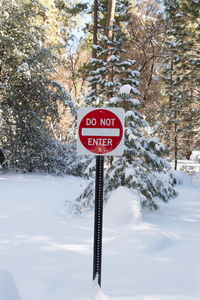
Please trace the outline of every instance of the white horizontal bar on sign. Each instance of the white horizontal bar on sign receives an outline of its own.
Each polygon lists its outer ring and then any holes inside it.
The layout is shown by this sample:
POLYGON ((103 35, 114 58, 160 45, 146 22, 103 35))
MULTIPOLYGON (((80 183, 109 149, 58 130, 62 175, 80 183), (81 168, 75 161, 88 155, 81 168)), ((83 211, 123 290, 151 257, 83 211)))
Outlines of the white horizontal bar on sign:
POLYGON ((112 128, 82 128, 82 136, 118 136, 120 135, 120 131, 118 127, 118 129, 112 128))

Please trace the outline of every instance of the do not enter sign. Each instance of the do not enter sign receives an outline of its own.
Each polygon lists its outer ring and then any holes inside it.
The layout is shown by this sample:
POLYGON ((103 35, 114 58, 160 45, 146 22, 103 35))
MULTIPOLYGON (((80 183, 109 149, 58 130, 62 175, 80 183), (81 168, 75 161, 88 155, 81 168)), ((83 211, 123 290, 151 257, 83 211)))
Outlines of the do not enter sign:
POLYGON ((77 150, 79 154, 92 155, 123 155, 123 146, 124 140, 123 136, 124 114, 124 110, 121 108, 105 108, 101 109, 89 108, 80 108, 78 111, 78 139, 77 150))

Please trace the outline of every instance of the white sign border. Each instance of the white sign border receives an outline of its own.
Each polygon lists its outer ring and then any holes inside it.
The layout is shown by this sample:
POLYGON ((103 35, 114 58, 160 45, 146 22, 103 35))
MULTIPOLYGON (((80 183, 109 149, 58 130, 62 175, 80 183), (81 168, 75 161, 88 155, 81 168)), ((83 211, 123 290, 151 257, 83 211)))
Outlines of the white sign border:
POLYGON ((104 107, 100 108, 86 107, 82 107, 78 109, 77 131, 77 153, 81 155, 100 156, 122 156, 124 152, 124 117, 125 113, 123 108, 110 108, 104 107), (109 111, 115 114, 119 119, 122 125, 123 131, 122 138, 120 143, 114 150, 107 153, 101 154, 94 153, 85 148, 81 142, 79 136, 79 127, 82 120, 85 116, 86 115, 92 111, 98 110, 100 109, 104 109, 109 111))

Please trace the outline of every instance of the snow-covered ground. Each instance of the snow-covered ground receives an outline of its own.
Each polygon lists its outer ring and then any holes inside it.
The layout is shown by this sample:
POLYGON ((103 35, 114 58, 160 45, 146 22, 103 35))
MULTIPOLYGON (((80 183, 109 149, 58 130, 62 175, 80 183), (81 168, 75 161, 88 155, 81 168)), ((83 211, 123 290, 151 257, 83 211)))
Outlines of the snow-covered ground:
POLYGON ((120 188, 111 198, 104 210, 102 282, 101 291, 92 280, 93 258, 93 211, 70 219, 66 210, 65 201, 74 199, 87 184, 84 180, 70 176, 60 177, 45 175, 11 173, 0 175, 0 300, 84 300, 88 299, 101 300, 200 300, 200 175, 193 179, 193 183, 187 175, 177 172, 181 184, 176 187, 180 195, 175 199, 171 199, 168 204, 161 202, 159 211, 140 213, 138 201, 136 192, 131 193, 126 189, 120 188))

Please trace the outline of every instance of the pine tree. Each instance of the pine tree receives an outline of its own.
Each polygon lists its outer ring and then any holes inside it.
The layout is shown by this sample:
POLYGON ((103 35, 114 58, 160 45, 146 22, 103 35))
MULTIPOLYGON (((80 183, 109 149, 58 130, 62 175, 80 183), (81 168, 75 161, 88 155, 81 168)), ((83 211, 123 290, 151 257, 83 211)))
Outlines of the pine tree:
POLYGON ((51 81, 51 73, 55 71, 56 56, 51 52, 50 48, 45 47, 46 36, 42 26, 37 25, 36 18, 44 16, 45 8, 37 1, 19 1, 13 2, 3 1, 3 16, 0 57, 1 55, 1 82, 2 82, 0 107, 2 120, 1 125, 0 138, 2 147, 6 154, 7 158, 9 164, 16 166, 27 171, 40 170, 56 172, 64 168, 65 162, 65 150, 60 143, 52 138, 53 134, 51 127, 52 123, 59 122, 58 103, 60 101, 67 107, 69 106, 74 113, 75 109, 70 95, 59 82, 51 81))
MULTIPOLYGON (((126 107, 125 112, 125 148, 123 157, 115 158, 111 166, 107 169, 105 179, 106 177, 106 182, 105 186, 106 194, 114 189, 119 185, 126 186, 133 189, 137 189, 141 198, 141 205, 150 209, 155 209, 159 206, 153 201, 156 196, 167 202, 168 199, 176 194, 173 188, 172 178, 166 172, 170 167, 162 157, 161 157, 164 152, 165 148, 163 144, 153 137, 148 137, 145 133, 145 129, 148 125, 144 118, 137 110, 133 109, 130 110, 130 104, 132 104, 131 98, 129 94, 123 91, 124 85, 120 90, 117 96, 117 101, 122 107, 126 107)), ((138 103, 135 103, 134 108, 138 108, 138 103)))
POLYGON ((126 84, 130 84, 133 88, 133 92, 135 95, 139 95, 139 92, 136 87, 138 86, 139 82, 138 83, 139 72, 131 70, 136 61, 125 58, 123 60, 123 55, 125 51, 122 47, 125 37, 119 26, 115 24, 113 26, 113 39, 109 40, 107 36, 104 35, 100 36, 100 40, 99 45, 94 45, 97 51, 97 58, 91 60, 91 64, 95 70, 90 72, 90 76, 88 80, 91 87, 95 86, 97 89, 92 89, 90 93, 86 96, 86 102, 95 106, 100 106, 108 104, 108 99, 115 95, 117 91, 122 85, 126 84), (105 60, 105 57, 109 57, 109 58, 105 60), (104 47, 106 44, 106 50, 104 47))
MULTIPOLYGON (((129 93, 131 90, 131 85, 123 85, 116 96, 110 99, 110 102, 125 108, 125 148, 123 157, 115 157, 111 164, 107 161, 104 180, 104 187, 105 201, 107 200, 111 192, 120 186, 125 186, 132 189, 136 189, 139 193, 142 206, 151 210, 158 208, 158 203, 155 202, 155 196, 167 202, 170 197, 176 196, 176 192, 173 188, 173 179, 168 170, 171 168, 161 156, 164 152, 165 146, 155 138, 151 137, 145 137, 144 129, 148 125, 141 114, 136 110, 129 109, 133 106, 138 108, 138 101, 132 99, 129 93)), ((77 200, 77 206, 79 211, 89 206, 92 207, 94 199, 94 183, 92 179, 91 181, 81 196, 77 200)), ((89 176, 94 171, 95 165, 94 161, 92 161, 85 173, 89 176)))
POLYGON ((188 1, 181 1, 180 12, 181 15, 184 20, 184 30, 181 31, 183 45, 179 43, 180 53, 181 51, 180 60, 180 64, 179 69, 181 69, 183 74, 181 82, 183 82, 183 89, 182 94, 184 98, 184 105, 187 109, 183 111, 183 118, 184 122, 183 131, 183 137, 184 141, 183 148, 183 152, 188 159, 192 152, 195 142, 196 137, 199 131, 200 111, 199 107, 200 101, 200 80, 199 76, 200 64, 200 51, 199 53, 200 45, 200 34, 199 36, 200 28, 200 1, 186 0, 188 1))
MULTIPOLYGON (((107 162, 104 184, 105 200, 109 197, 110 193, 119 186, 126 186, 133 189, 137 189, 141 198, 142 206, 151 209, 155 209, 158 207, 154 200, 156 196, 166 201, 171 197, 177 195, 172 186, 173 186, 172 178, 165 171, 170 167, 160 156, 164 150, 164 145, 154 138, 146 138, 144 128, 148 125, 143 117, 138 111, 139 105, 139 101, 130 95, 139 95, 138 86, 139 71, 133 70, 134 61, 124 58, 125 51, 122 47, 122 41, 123 31, 114 24, 112 39, 111 41, 105 36, 101 38, 101 42, 106 39, 107 46, 104 50, 103 46, 95 46, 97 50, 97 59, 93 59, 92 62, 96 67, 96 71, 92 71, 89 81, 91 86, 96 85, 97 89, 92 91, 87 98, 88 102, 93 105, 102 105, 106 106, 123 107, 125 111, 125 146, 124 155, 107 162), (103 61, 103 57, 108 54, 109 50, 110 59, 103 61)), ((77 205, 76 210, 80 211, 83 207, 93 206, 94 196, 94 183, 92 179, 88 186, 83 193, 77 200, 77 205)), ((86 170, 88 177, 93 170, 95 165, 93 160, 86 170)))
POLYGON ((162 133, 166 139, 169 150, 174 152, 175 164, 175 170, 177 167, 178 151, 181 151, 189 158, 191 154, 195 136, 197 133, 197 128, 199 116, 199 81, 198 77, 199 63, 199 55, 198 51, 199 47, 198 35, 199 21, 199 11, 197 3, 193 1, 178 1, 170 0, 165 2, 166 10, 168 18, 168 23, 170 27, 167 32, 166 41, 166 54, 163 61, 164 65, 164 70, 162 76, 165 86, 165 94, 169 100, 163 107, 161 111, 162 115, 166 116, 163 126, 162 133), (165 129, 167 125, 167 133, 165 129))

